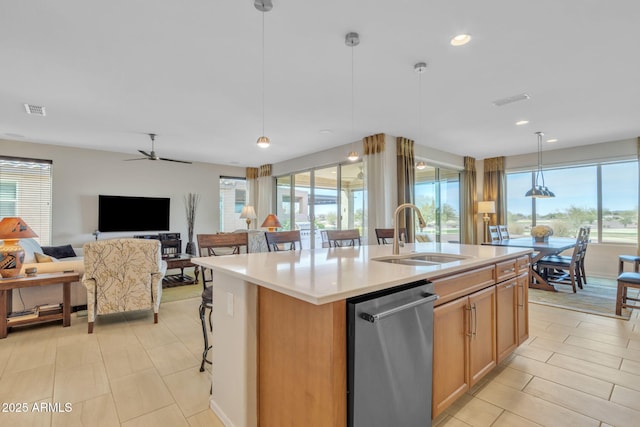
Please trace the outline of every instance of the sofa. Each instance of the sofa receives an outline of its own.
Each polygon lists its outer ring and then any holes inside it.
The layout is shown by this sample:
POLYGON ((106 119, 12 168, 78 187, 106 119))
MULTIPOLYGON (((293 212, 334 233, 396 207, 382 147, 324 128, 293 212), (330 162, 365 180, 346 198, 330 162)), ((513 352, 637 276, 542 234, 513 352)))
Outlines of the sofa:
MULTIPOLYGON (((25 268, 35 267, 38 274, 60 272, 71 270, 79 273, 81 280, 84 273, 83 248, 72 248, 76 256, 70 257, 58 258, 44 255, 44 251, 38 242, 33 239, 29 238, 27 239, 20 239, 20 244, 25 252, 25 256, 22 268, 20 274, 25 274, 25 268)), ((41 304, 62 303, 62 284, 56 285, 40 287, 31 287, 13 291, 13 310, 16 311, 32 308, 41 304)), ((84 306, 87 302, 87 292, 81 282, 74 282, 71 286, 71 306, 84 306)))

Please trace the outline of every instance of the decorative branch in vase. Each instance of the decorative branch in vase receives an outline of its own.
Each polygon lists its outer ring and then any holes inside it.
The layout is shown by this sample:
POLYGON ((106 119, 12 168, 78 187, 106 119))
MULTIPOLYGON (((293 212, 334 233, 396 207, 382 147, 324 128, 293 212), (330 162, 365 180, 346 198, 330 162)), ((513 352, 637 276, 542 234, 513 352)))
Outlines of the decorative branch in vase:
POLYGON ((187 222, 187 230, 188 240, 185 251, 187 253, 194 256, 196 255, 195 245, 193 240, 195 219, 196 217, 196 212, 200 197, 197 193, 189 193, 184 196, 186 216, 187 222))

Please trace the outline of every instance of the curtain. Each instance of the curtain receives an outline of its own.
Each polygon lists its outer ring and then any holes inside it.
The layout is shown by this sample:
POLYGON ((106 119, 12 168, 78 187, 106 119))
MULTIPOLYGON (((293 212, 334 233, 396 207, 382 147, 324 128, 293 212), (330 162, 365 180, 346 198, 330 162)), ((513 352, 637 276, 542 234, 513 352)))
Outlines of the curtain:
MULTIPOLYGON (((258 207, 258 179, 259 169, 252 167, 246 167, 246 179, 247 191, 246 204, 254 207, 254 210, 258 207)), ((254 229, 258 220, 257 218, 251 222, 254 229)))
POLYGON ((272 168, 271 164, 260 165, 258 172, 257 184, 257 194, 258 192, 256 211, 257 219, 256 224, 262 224, 263 222, 270 213, 274 213, 272 209, 273 190, 273 186, 271 172, 272 168))
POLYGON ((484 173, 483 200, 488 201, 495 201, 496 209, 496 214, 490 214, 490 224, 500 225, 506 223, 506 177, 504 163, 505 165, 505 157, 497 157, 484 159, 484 173))
POLYGON ((476 204, 477 200, 476 179, 476 171, 475 158, 466 156, 464 159, 464 169, 462 179, 462 187, 461 226, 461 239, 463 244, 477 244, 478 240, 476 222, 476 204))
MULTIPOLYGON (((404 203, 414 203, 414 188, 415 182, 414 159, 414 141, 403 137, 396 138, 397 172, 397 186, 398 206, 404 203)), ((406 227, 407 233, 407 242, 414 242, 414 213, 412 209, 407 209, 400 215, 398 227, 406 227)))
POLYGON ((385 146, 385 134, 377 134, 368 136, 363 139, 363 166, 365 173, 366 181, 367 209, 364 226, 366 231, 369 243, 376 241, 375 228, 383 228, 388 227, 388 222, 390 206, 388 191, 383 191, 386 187, 385 177, 389 174, 385 166, 384 156, 385 146))

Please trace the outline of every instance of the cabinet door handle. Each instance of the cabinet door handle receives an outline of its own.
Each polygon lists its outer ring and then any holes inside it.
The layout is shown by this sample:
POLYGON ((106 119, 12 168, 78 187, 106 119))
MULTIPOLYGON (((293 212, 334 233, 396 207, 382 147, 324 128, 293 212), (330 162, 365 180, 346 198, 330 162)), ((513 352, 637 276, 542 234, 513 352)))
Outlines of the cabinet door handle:
POLYGON ((476 303, 473 303, 472 307, 473 313, 473 319, 474 317, 473 326, 473 330, 472 334, 475 339, 477 335, 477 308, 476 303))
POLYGON ((524 308, 524 286, 522 286, 518 291, 518 307, 523 308, 524 308))
POLYGON ((504 287, 504 289, 508 289, 512 288, 516 285, 515 281, 514 283, 512 283, 504 287))
POLYGON ((469 306, 465 306, 465 310, 468 312, 467 321, 467 332, 464 334, 469 337, 472 337, 473 333, 472 332, 472 307, 470 304, 469 306))

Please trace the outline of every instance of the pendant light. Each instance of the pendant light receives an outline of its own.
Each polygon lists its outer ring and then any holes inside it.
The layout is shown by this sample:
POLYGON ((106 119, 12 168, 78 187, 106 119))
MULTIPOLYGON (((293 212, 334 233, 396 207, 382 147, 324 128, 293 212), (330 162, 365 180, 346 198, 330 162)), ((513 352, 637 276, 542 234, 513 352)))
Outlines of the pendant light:
MULTIPOLYGON (((419 135, 422 141, 424 140, 422 126, 422 74, 426 71, 427 67, 426 62, 419 62, 414 65, 414 71, 419 74, 418 107, 419 105, 418 112, 419 135)), ((420 161, 415 164, 416 169, 420 170, 424 170, 426 168, 426 164, 424 161, 420 161)))
POLYGON ((254 7, 258 10, 262 12, 262 135, 257 140, 257 145, 261 148, 266 148, 270 146, 270 140, 265 134, 264 130, 265 116, 265 68, 265 35, 264 14, 272 9, 273 6, 270 0, 254 0, 254 7))
POLYGON ((542 136, 545 134, 542 132, 537 132, 535 133, 538 137, 538 168, 536 172, 535 181, 534 185, 525 195, 525 197, 542 198, 552 198, 556 195, 548 189, 545 184, 544 177, 542 169, 542 136), (542 183, 540 186, 539 182, 540 177, 542 183))
MULTIPOLYGON (((351 137, 353 138, 355 134, 354 129, 354 107, 355 103, 354 88, 354 52, 353 48, 360 44, 359 33, 351 32, 346 35, 345 40, 345 44, 349 47, 351 47, 351 137)), ((354 148, 354 144, 352 141, 352 150, 348 153, 347 158, 349 161, 353 162, 359 159, 358 152, 354 148)))

